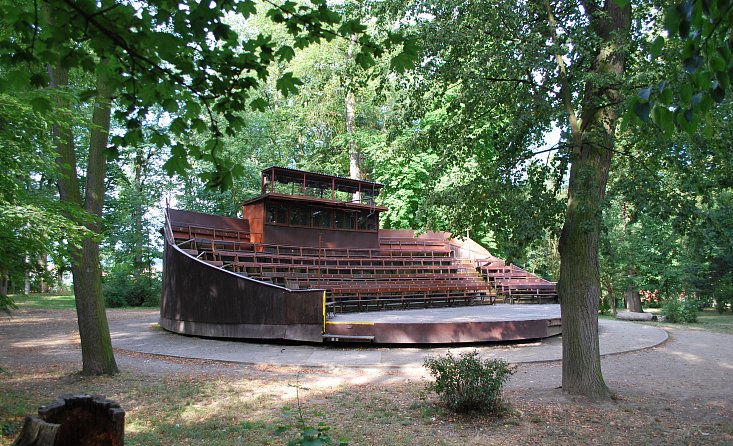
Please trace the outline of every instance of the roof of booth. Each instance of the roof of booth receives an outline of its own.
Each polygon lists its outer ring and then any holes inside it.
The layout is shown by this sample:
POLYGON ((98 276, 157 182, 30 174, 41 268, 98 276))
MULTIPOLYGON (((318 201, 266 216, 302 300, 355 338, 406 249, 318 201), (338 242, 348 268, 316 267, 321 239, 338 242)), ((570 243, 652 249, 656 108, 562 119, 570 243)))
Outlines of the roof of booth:
POLYGON ((282 184, 306 182, 308 187, 314 187, 322 189, 329 189, 333 188, 338 191, 353 193, 360 190, 364 192, 371 192, 375 197, 384 186, 383 184, 369 181, 311 172, 274 166, 262 170, 262 176, 282 184))
POLYGON ((346 209, 361 209, 380 212, 388 211, 387 207, 371 204, 352 202, 348 202, 323 198, 300 195, 294 195, 274 193, 266 193, 257 197, 243 202, 241 206, 248 206, 263 201, 275 200, 305 203, 312 205, 319 205, 329 207, 334 207, 346 209))

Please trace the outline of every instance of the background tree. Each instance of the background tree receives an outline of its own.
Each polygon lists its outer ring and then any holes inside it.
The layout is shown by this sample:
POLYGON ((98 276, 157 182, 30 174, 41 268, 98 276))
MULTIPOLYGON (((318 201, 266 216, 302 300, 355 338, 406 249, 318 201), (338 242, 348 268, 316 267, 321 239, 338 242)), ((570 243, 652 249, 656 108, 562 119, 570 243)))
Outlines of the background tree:
MULTIPOLYGON (((490 134, 497 156, 509 166, 518 166, 513 161, 530 159, 532 150, 554 123, 565 131, 564 152, 570 164, 567 206, 559 246, 561 261, 558 287, 564 322, 563 349, 563 390, 600 399, 608 398, 609 393, 602 377, 598 344, 597 312, 600 295, 598 248, 606 183, 614 149, 618 119, 623 110, 625 85, 628 80, 626 55, 640 47, 631 39, 641 34, 632 32, 632 8, 622 2, 581 2, 563 1, 533 2, 517 5, 498 2, 491 5, 446 1, 437 3, 401 4, 402 16, 418 26, 422 37, 428 44, 423 66, 426 78, 441 91, 459 88, 448 109, 463 116, 464 127, 460 131, 465 135, 474 135, 487 128, 486 122, 507 122, 505 126, 495 126, 490 134)), ((431 100, 421 94, 416 101, 431 100)))
MULTIPOLYGON (((127 130, 111 139, 116 147, 135 146, 143 139, 142 124, 153 107, 158 106, 175 115, 170 124, 171 133, 157 133, 151 141, 158 147, 170 147, 171 155, 165 166, 168 172, 184 174, 191 158, 212 163, 216 169, 206 178, 209 186, 230 187, 239 169, 221 162, 222 137, 236 133, 243 123, 238 113, 248 108, 263 110, 267 101, 247 96, 269 75, 269 68, 275 60, 290 61, 297 50, 316 42, 363 31, 356 21, 344 21, 323 2, 317 2, 311 7, 288 2, 270 7, 266 15, 273 21, 282 24, 294 40, 293 46, 286 45, 276 48, 269 36, 261 34, 242 40, 224 20, 230 14, 240 14, 246 18, 257 11, 254 1, 210 4, 166 2, 128 4, 109 1, 95 3, 60 0, 43 4, 43 12, 38 4, 2 5, 9 13, 5 18, 14 36, 0 46, 0 63, 16 66, 24 63, 29 84, 37 86, 50 85, 52 89, 67 90, 69 70, 80 70, 94 75, 96 83, 91 97, 95 98, 85 167, 86 185, 82 190, 79 183, 73 131, 67 126, 56 126, 54 134, 60 162, 59 193, 61 201, 81 207, 94 217, 84 224, 92 232, 98 234, 104 196, 104 182, 113 95, 115 99, 115 116, 127 130), (211 137, 203 147, 187 142, 186 134, 191 130, 211 131, 211 137)), ((98 240, 87 236, 82 244, 71 249, 82 350, 84 374, 112 373, 116 371, 102 300, 98 240)), ((393 59, 396 68, 403 68, 410 60, 409 42, 399 35, 390 33, 380 47, 367 35, 360 35, 358 57, 380 52, 385 47, 406 44, 408 50, 393 59)), ((278 76, 277 88, 284 96, 296 92, 299 82, 289 71, 278 76)), ((56 107, 65 107, 69 102, 57 100, 56 107)), ((38 106, 50 108, 52 104, 48 101, 38 106)))

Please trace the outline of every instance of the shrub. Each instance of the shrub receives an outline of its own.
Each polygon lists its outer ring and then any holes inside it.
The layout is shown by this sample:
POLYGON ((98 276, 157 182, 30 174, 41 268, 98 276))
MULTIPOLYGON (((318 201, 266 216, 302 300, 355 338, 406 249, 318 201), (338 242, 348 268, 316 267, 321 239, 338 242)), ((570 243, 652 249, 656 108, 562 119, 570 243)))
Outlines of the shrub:
POLYGON ((3 312, 9 315, 11 314, 11 310, 18 309, 14 302, 12 298, 0 292, 0 312, 3 312))
POLYGON ((502 397, 502 388, 516 369, 503 360, 482 360, 477 351, 468 353, 461 353, 457 359, 450 353, 440 357, 429 357, 425 359, 424 365, 436 381, 427 386, 427 390, 436 392, 449 409, 456 412, 467 412, 475 410, 487 411, 493 414, 499 414, 504 408, 502 397))
POLYGON ((697 322, 697 318, 699 309, 699 303, 695 300, 680 300, 675 297, 664 302, 662 305, 661 315, 665 316, 665 320, 674 323, 692 323, 697 322))
POLYGON ((106 306, 111 307, 134 306, 155 306, 159 304, 160 299, 161 283, 160 278, 155 275, 146 274, 136 277, 124 271, 113 271, 104 276, 103 291, 106 306))

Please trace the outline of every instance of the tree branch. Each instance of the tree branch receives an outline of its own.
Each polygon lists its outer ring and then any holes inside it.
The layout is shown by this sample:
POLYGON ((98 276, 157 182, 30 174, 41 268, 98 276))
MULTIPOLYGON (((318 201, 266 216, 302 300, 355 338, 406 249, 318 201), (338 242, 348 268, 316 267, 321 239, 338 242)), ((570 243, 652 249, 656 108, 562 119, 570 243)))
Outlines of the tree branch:
MULTIPOLYGON (((571 131, 574 139, 581 139, 581 127, 573 107, 569 84, 568 80, 567 69, 561 54, 556 53, 555 58, 559 69, 560 91, 560 95, 564 104, 568 118, 571 131)), ((558 26, 550 4, 549 0, 545 0, 546 9, 550 26, 550 34, 553 41, 557 42, 557 34, 555 30, 558 26)))
POLYGON ((504 78, 487 76, 482 79, 494 82, 501 82, 518 83, 525 84, 530 86, 539 88, 546 92, 555 93, 552 89, 545 86, 532 81, 528 79, 514 78, 504 78))

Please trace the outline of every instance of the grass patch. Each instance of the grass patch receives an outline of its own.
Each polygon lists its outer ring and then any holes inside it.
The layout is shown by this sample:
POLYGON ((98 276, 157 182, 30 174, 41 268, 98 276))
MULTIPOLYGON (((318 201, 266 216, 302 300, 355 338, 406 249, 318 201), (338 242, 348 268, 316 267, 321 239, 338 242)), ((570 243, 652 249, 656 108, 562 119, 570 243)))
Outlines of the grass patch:
MULTIPOLYGON (((638 323, 656 325, 662 325, 693 330, 702 330, 733 335, 733 312, 727 311, 723 313, 719 313, 714 309, 704 309, 698 313, 697 323, 681 323, 657 322, 635 321, 638 323)), ((598 315, 599 319, 604 320, 616 320, 612 314, 607 315, 598 315)), ((661 309, 644 309, 645 312, 659 315, 661 309)))
POLYGON ((28 295, 20 294, 11 295, 11 297, 20 310, 25 310, 39 309, 60 310, 75 309, 75 300, 73 294, 58 294, 36 293, 32 293, 28 295))
MULTIPOLYGON (((15 302, 19 310, 76 310, 74 294, 31 293, 30 295, 18 294, 10 295, 11 299, 15 302)), ((148 310, 156 308, 158 306, 139 306, 135 307, 129 306, 111 308, 107 307, 107 310, 148 310)))
POLYGON ((698 325, 705 330, 709 331, 713 331, 717 333, 724 333, 733 335, 733 312, 728 311, 724 313, 719 313, 714 310, 704 310, 697 314, 697 325, 698 325))

